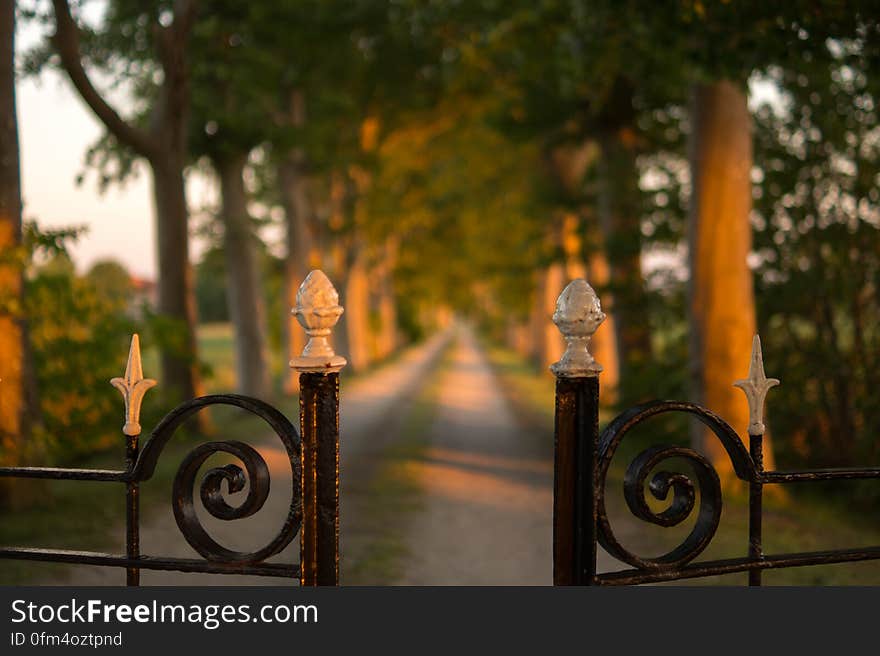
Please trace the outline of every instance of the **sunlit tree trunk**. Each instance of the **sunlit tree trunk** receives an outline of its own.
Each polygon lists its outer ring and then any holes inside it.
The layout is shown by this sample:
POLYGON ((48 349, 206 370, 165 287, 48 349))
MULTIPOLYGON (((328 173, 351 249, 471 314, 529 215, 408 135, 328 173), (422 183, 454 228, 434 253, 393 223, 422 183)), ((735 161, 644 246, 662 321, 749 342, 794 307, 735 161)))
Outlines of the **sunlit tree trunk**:
MULTIPOLYGON (((27 444, 31 409, 28 396, 30 365, 26 343, 26 325, 22 316, 22 287, 21 244, 22 230, 19 150, 15 101, 14 46, 15 22, 15 3, 11 0, 1 0, 0 5, 0 355, 0 370, 0 465, 18 465, 27 444)), ((15 506, 17 501, 11 478, 0 481, 0 506, 15 506)))
POLYGON ((557 298, 568 281, 566 277, 566 266, 565 262, 557 261, 548 267, 545 274, 542 294, 543 298, 539 336, 541 343, 538 363, 542 371, 548 370, 550 365, 559 360, 565 349, 564 340, 559 330, 551 320, 555 310, 557 298))
POLYGON ((346 273, 343 292, 341 301, 345 309, 343 327, 345 332, 347 352, 342 352, 348 360, 352 371, 361 371, 370 363, 369 340, 370 336, 369 315, 369 288, 365 254, 361 246, 352 257, 346 273))
POLYGON ((505 339, 507 346, 522 358, 527 360, 530 356, 530 343, 528 325, 517 318, 511 316, 507 320, 505 331, 505 339))
POLYGON ((651 355, 650 329, 645 317, 645 289, 641 266, 642 238, 640 224, 642 210, 637 162, 638 139, 631 87, 626 81, 619 79, 614 85, 604 115, 601 119, 599 169, 599 214, 610 273, 611 310, 618 353, 620 387, 622 392, 632 390, 641 369, 649 362, 651 355))
MULTIPOLYGON (((353 164, 334 180, 335 191, 331 191, 332 201, 337 207, 332 212, 341 219, 340 224, 350 226, 351 232, 345 255, 344 287, 342 293, 342 300, 345 310, 340 324, 346 335, 349 364, 353 371, 363 370, 374 360, 374 352, 371 346, 373 339, 370 317, 370 266, 367 240, 362 231, 367 221, 366 207, 364 199, 372 183, 372 177, 370 171, 357 164, 353 164)), ((378 144, 380 124, 375 117, 366 117, 360 125, 360 148, 363 153, 374 152, 378 144)))
MULTIPOLYGON (((609 291, 610 275, 607 259, 604 252, 604 240, 595 225, 585 232, 583 216, 573 211, 565 211, 560 228, 559 243, 565 259, 566 281, 581 278, 587 279, 600 295, 603 303, 609 308, 613 305, 609 291), (588 256, 584 247, 584 240, 593 245, 588 256)), ((567 195, 572 202, 579 203, 584 195, 584 177, 589 168, 596 165, 601 153, 598 144, 591 139, 581 143, 555 147, 547 153, 547 164, 558 185, 567 195)), ((590 350, 603 367, 600 390, 600 399, 603 404, 613 404, 616 400, 616 394, 619 377, 618 356, 614 314, 609 312, 605 321, 591 341, 590 350)), ((560 345, 564 350, 564 341, 560 336, 560 345)))
MULTIPOLYGON (((566 281, 584 277, 596 289, 604 301, 609 297, 604 291, 609 283, 609 269, 603 250, 597 250, 589 257, 589 267, 585 265, 580 225, 577 214, 569 213, 564 217, 561 232, 561 245, 565 257, 566 281)), ((600 398, 602 404, 609 405, 615 402, 619 374, 618 367, 618 356, 614 329, 615 321, 612 314, 608 313, 605 320, 591 340, 590 351, 603 368, 601 377, 600 398)), ((560 345, 564 350, 564 342, 560 335, 560 345)))
MULTIPOLYGON (((614 404, 617 399, 617 390, 619 378, 619 372, 618 351, 616 341, 615 318, 613 314, 608 312, 605 320, 591 340, 590 349, 596 360, 602 365, 603 369, 600 379, 600 401, 604 404, 614 404)), ((607 288, 610 278, 610 270, 604 251, 598 250, 590 256, 587 280, 596 290, 602 290, 607 288)), ((603 301, 608 300, 607 295, 599 291, 603 301)))
POLYGON ((528 335, 528 343, 527 356, 535 367, 539 366, 541 356, 540 352, 542 324, 542 312, 544 296, 543 289, 545 284, 546 268, 538 268, 532 274, 533 282, 530 308, 526 328, 528 335))
POLYGON ((529 357, 534 367, 539 368, 543 359, 543 347, 545 292, 547 273, 546 266, 534 271, 534 283, 532 301, 528 321, 529 343, 529 357))
POLYGON ((546 371, 550 364, 558 360, 564 349, 562 337, 552 320, 557 298, 566 283, 566 268, 563 262, 557 261, 535 272, 535 289, 529 325, 531 346, 530 355, 535 367, 541 371, 546 371))
POLYGON ((376 265, 377 311, 379 322, 379 329, 376 338, 376 355, 379 360, 386 358, 396 351, 399 341, 397 310, 397 305, 395 296, 393 272, 396 255, 396 245, 393 240, 389 239, 382 245, 382 256, 376 265))
POLYGON ((362 370, 369 362, 369 306, 370 300, 366 244, 356 228, 356 217, 358 212, 357 195, 354 183, 346 173, 336 171, 331 175, 329 199, 330 215, 328 223, 331 230, 343 231, 347 226, 349 231, 338 233, 329 240, 328 263, 329 275, 340 293, 340 302, 344 309, 332 337, 335 351, 348 359, 348 371, 362 370))
POLYGON ((244 183, 243 175, 247 160, 247 152, 214 158, 214 166, 219 176, 222 202, 221 213, 224 229, 224 250, 227 274, 227 295, 229 311, 235 331, 236 387, 239 393, 264 399, 271 397, 271 388, 266 341, 265 310, 261 284, 260 264, 256 250, 256 238, 247 205, 247 194, 244 183))
MULTIPOLYGON (((286 303, 284 320, 288 359, 299 356, 306 343, 306 334, 290 311, 296 304, 296 296, 299 286, 311 270, 321 265, 315 238, 314 229, 313 207, 310 201, 307 165, 307 156, 303 148, 294 147, 280 158, 276 171, 282 205, 285 213, 286 229, 285 292, 286 303)), ((302 128, 306 123, 305 99, 302 93, 295 90, 289 94, 287 118, 293 127, 302 128)), ((290 368, 285 384, 285 391, 292 392, 298 390, 298 373, 290 368)))
MULTIPOLYGON (((753 161, 751 122, 745 90, 728 80, 694 87, 692 102, 692 141, 690 147, 693 193, 691 201, 689 239, 691 280, 690 287, 691 359, 695 398, 729 422, 741 435, 745 435, 749 422, 748 407, 742 392, 732 386, 733 380, 746 377, 756 322, 752 274, 746 262, 751 246, 751 227, 749 217, 752 205, 750 174, 753 161)), ((731 462, 719 441, 700 426, 694 430, 694 444, 707 451, 720 474, 731 476, 731 462)), ((765 441, 764 461, 767 468, 773 467, 772 451, 765 441)))

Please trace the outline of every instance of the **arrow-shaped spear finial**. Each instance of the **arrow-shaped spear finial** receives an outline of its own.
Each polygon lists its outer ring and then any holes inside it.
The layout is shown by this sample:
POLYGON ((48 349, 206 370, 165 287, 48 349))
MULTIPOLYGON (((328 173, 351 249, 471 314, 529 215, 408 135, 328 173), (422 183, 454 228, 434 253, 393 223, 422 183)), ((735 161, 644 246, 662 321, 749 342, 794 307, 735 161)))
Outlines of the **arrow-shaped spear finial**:
POLYGON ((781 383, 778 379, 766 377, 764 367, 760 337, 756 334, 753 339, 753 343, 748 378, 735 381, 733 385, 743 390, 748 400, 750 415, 749 434, 756 435, 763 435, 765 428, 763 421, 764 402, 769 389, 781 383))
POLYGON ((135 436, 140 434, 141 430, 139 419, 142 401, 147 391, 157 384, 156 380, 144 378, 143 373, 138 334, 133 334, 126 368, 124 376, 111 379, 110 383, 119 390, 123 397, 125 406, 125 423, 123 427, 123 433, 128 436, 135 436))

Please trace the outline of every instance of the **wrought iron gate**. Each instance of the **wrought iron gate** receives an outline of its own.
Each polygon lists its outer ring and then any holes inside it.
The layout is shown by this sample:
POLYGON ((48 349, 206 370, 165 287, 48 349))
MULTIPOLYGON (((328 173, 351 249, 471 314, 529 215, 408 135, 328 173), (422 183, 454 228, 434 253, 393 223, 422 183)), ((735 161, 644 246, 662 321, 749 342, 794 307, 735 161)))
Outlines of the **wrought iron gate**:
POLYGON ((751 410, 747 450, 736 431, 718 415, 697 404, 679 401, 657 401, 630 408, 611 421, 600 434, 598 428, 599 376, 602 369, 589 353, 589 341, 604 318, 595 291, 583 280, 574 280, 561 293, 553 319, 566 339, 567 348, 561 360, 551 367, 557 378, 556 395, 554 521, 554 585, 627 585, 686 579, 747 571, 749 585, 760 585, 763 570, 880 559, 880 546, 812 552, 766 555, 762 547, 762 498, 764 485, 831 480, 880 478, 880 467, 799 471, 767 471, 763 468, 762 445, 764 432, 763 409, 766 392, 780 381, 765 376, 759 338, 755 336, 748 379, 733 383, 745 392, 751 410), (749 533, 745 557, 693 563, 711 541, 719 524, 722 506, 721 482, 714 466, 694 449, 672 445, 651 446, 640 453, 629 463, 624 479, 624 500, 634 517, 664 527, 678 526, 696 510, 696 522, 679 546, 658 557, 642 557, 624 547, 613 531, 606 508, 606 483, 612 458, 627 433, 643 422, 664 413, 685 413, 699 420, 719 439, 731 461, 734 474, 749 485, 749 533), (597 573, 597 545, 631 568, 607 573, 597 573), (672 457, 688 462, 694 476, 661 469, 650 475, 672 457), (658 501, 672 497, 664 511, 655 511, 646 503, 646 486, 658 501))
MULTIPOLYGON (((0 546, 0 558, 125 568, 127 585, 139 586, 141 569, 297 578, 303 586, 339 585, 339 372, 347 362, 335 354, 326 339, 343 311, 334 286, 320 270, 311 272, 299 289, 295 314, 310 338, 302 354, 289 364, 300 373, 300 432, 282 412, 261 400, 233 394, 203 396, 184 403, 165 415, 140 449, 140 407, 145 394, 156 382, 143 377, 138 337, 134 335, 124 377, 110 381, 122 394, 125 406, 126 467, 119 470, 24 467, 0 467, 0 476, 115 483, 125 486, 126 536, 124 554, 0 546), (193 448, 181 462, 173 482, 172 509, 182 536, 203 559, 182 559, 140 552, 139 487, 153 476, 160 455, 182 423, 199 410, 212 405, 233 405, 261 418, 282 442, 292 470, 291 502, 279 533, 261 549, 243 553, 225 547, 210 537, 197 516, 194 495, 198 471, 212 454, 227 453, 241 462, 208 469, 199 482, 199 496, 205 509, 216 518, 230 521, 249 517, 261 509, 269 494, 270 472, 264 458, 252 447, 240 441, 211 441, 193 448), (300 534, 300 563, 269 562, 300 534), (223 481, 229 494, 249 488, 243 503, 233 508, 224 498, 223 481)), ((596 294, 585 280, 575 280, 561 293, 553 319, 565 337, 567 348, 560 361, 551 367, 557 378, 556 392, 553 542, 553 585, 623 585, 678 580, 748 571, 749 585, 760 585, 762 570, 880 559, 880 547, 767 555, 762 550, 762 497, 764 485, 811 481, 880 478, 878 467, 785 472, 762 469, 763 399, 777 380, 765 377, 758 337, 754 343, 749 378, 735 383, 745 392, 750 406, 749 449, 726 421, 700 405, 678 401, 658 401, 627 409, 598 433, 599 377, 602 368, 589 353, 589 341, 605 317, 596 294), (692 562, 711 542, 720 521, 722 499, 720 479, 712 464, 693 448, 665 445, 648 447, 631 461, 624 476, 624 499, 634 517, 664 527, 678 526, 696 510, 696 523, 680 545, 659 557, 642 557, 626 549, 616 536, 606 513, 605 492, 610 463, 627 432, 643 422, 664 413, 687 413, 707 426, 726 449, 737 477, 749 484, 749 537, 743 558, 692 562), (597 545, 631 568, 613 572, 597 573, 597 545), (664 461, 674 458, 689 462, 694 476, 661 469, 652 475, 664 461), (646 486, 659 501, 673 495, 665 510, 655 512, 646 501, 646 486)))
POLYGON ((183 403, 163 418, 140 450, 140 409, 145 393, 157 383, 143 376, 138 336, 133 336, 125 376, 110 381, 123 395, 125 407, 126 467, 120 470, 105 470, 33 467, 0 467, 0 476, 123 484, 125 488, 126 528, 126 554, 12 547, 0 547, 0 558, 126 568, 126 585, 137 586, 143 569, 298 578, 303 586, 338 585, 338 448, 339 372, 347 362, 334 354, 326 338, 343 311, 335 288, 321 271, 312 271, 299 289, 295 314, 310 338, 301 356, 289 364, 300 373, 300 433, 283 413, 262 400, 233 394, 203 396, 183 403), (212 468, 203 474, 198 491, 203 506, 213 517, 230 521, 252 516, 261 509, 269 494, 271 472, 262 456, 250 445, 237 441, 211 441, 195 447, 183 458, 174 478, 171 498, 175 520, 184 538, 203 559, 186 559, 144 554, 140 550, 139 487, 153 476, 160 455, 182 423, 198 411, 212 405, 236 406, 261 418, 281 440, 292 471, 291 503, 279 533, 261 548, 247 553, 226 548, 211 537, 198 518, 193 496, 200 468, 210 456, 219 453, 231 454, 241 463, 212 468), (300 534, 300 563, 267 562, 300 534), (245 500, 235 508, 225 501, 222 488, 224 480, 230 493, 248 490, 245 500))

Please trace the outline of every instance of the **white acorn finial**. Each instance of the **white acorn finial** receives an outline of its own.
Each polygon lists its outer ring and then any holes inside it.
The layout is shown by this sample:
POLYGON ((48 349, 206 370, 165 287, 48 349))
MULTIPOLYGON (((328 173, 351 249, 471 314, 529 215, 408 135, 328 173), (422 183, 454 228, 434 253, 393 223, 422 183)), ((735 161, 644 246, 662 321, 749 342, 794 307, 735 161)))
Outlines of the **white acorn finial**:
POLYGON ((607 315, 602 312, 598 296, 585 279, 575 279, 568 284, 557 299, 556 309, 552 319, 566 340, 566 349, 561 359, 549 368, 558 377, 589 377, 596 376, 604 369, 595 360, 589 351, 589 341, 607 315))
POLYGON ((780 380, 773 378, 766 378, 761 347, 760 337, 756 334, 753 339, 753 343, 748 378, 735 381, 733 385, 743 390, 747 398, 750 412, 750 421, 748 432, 753 435, 763 435, 765 428, 763 420, 765 398, 770 388, 780 384, 780 380))
POLYGON ((138 436, 141 432, 141 426, 139 420, 142 402, 147 391, 157 384, 156 380, 144 378, 143 373, 138 334, 133 334, 125 373, 123 377, 115 377, 109 382, 120 391, 124 399, 125 411, 125 423, 123 427, 123 433, 128 436, 138 436))
POLYGON ((312 270, 299 287, 296 299, 296 306, 292 311, 310 339, 300 355, 290 361, 290 367, 301 373, 311 372, 328 373, 339 372, 347 363, 346 359, 337 355, 327 339, 345 309, 339 305, 338 293, 329 278, 320 270, 312 270))

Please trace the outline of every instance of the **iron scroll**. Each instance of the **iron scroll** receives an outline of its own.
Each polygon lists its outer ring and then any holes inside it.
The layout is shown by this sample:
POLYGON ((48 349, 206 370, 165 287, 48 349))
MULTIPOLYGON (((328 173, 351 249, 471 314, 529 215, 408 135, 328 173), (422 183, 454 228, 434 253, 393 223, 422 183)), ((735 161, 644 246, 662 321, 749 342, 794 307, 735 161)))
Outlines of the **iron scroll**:
POLYGON ((615 418, 599 436, 598 467, 596 474, 598 542, 613 556, 639 569, 678 568, 691 561, 707 547, 718 527, 722 506, 721 484, 717 472, 706 458, 692 449, 671 445, 655 446, 642 451, 630 464, 624 477, 624 498, 632 514, 640 519, 665 527, 677 526, 690 516, 696 504, 696 489, 701 494, 695 525, 683 542, 669 552, 657 557, 642 557, 626 549, 616 537, 609 521, 605 503, 605 487, 610 464, 620 442, 632 428, 661 413, 682 412, 695 416, 718 437, 731 459, 736 476, 747 481, 755 480, 756 474, 752 460, 733 428, 717 415, 697 404, 675 401, 660 401, 634 407, 615 418), (661 470, 651 475, 661 463, 676 457, 687 462, 693 470, 696 483, 686 474, 661 470), (655 498, 664 500, 672 490, 671 504, 663 512, 656 512, 648 506, 645 495, 645 483, 655 498))
POLYGON ((153 431, 131 473, 131 480, 141 482, 151 478, 161 452, 184 421, 203 408, 213 405, 228 405, 238 407, 263 419, 281 440, 290 463, 292 475, 292 496, 288 513, 279 532, 266 546, 251 552, 240 552, 229 549, 216 542, 203 527, 195 511, 194 496, 197 475, 202 464, 211 456, 218 453, 227 453, 238 459, 243 465, 229 464, 208 470, 202 477, 199 494, 205 509, 216 518, 229 521, 252 516, 261 509, 270 492, 270 474, 265 459, 252 447, 239 441, 212 441, 197 446, 181 462, 173 483, 172 504, 176 522, 184 538, 206 560, 231 564, 252 564, 261 562, 284 549, 299 531, 302 520, 301 465, 300 457, 301 443, 297 430, 282 413, 259 399, 233 394, 203 396, 184 403, 170 412, 153 431), (248 489, 247 496, 240 505, 233 507, 224 498, 221 486, 225 480, 229 494, 248 489))

